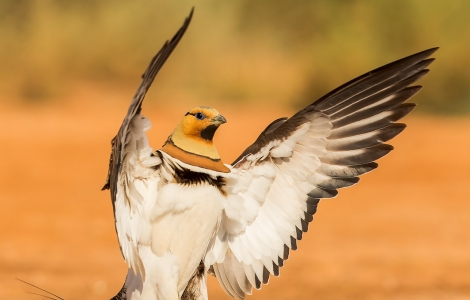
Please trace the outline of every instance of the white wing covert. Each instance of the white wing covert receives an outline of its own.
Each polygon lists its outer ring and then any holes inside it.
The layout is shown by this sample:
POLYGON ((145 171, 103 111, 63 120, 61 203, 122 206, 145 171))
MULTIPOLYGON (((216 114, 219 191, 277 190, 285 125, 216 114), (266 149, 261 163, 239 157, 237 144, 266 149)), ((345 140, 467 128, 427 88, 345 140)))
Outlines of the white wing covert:
POLYGON ((402 59, 367 73, 339 87, 297 113, 289 119, 285 118, 276 120, 267 127, 258 138, 233 164, 232 177, 227 180, 227 201, 218 234, 212 241, 205 259, 206 265, 211 265, 220 284, 230 296, 240 299, 251 293, 252 287, 259 288, 268 282, 270 274, 277 276, 290 251, 297 248, 296 242, 308 228, 321 198, 331 198, 337 195, 337 189, 353 185, 359 181, 358 176, 374 169, 378 166, 375 161, 390 152, 394 147, 384 143, 397 135, 405 128, 405 124, 394 123, 407 115, 416 105, 404 102, 420 90, 421 86, 409 86, 428 72, 426 68, 433 60, 427 58, 438 49, 433 48, 402 59))
POLYGON ((160 178, 157 168, 161 163, 160 157, 152 155, 153 150, 148 144, 145 133, 150 127, 150 122, 138 113, 131 121, 125 142, 124 153, 118 179, 114 205, 115 209, 115 221, 118 238, 122 253, 129 267, 136 273, 141 273, 144 277, 145 273, 138 251, 138 245, 150 245, 151 233, 150 212, 157 199, 158 185, 160 178))
POLYGON ((102 190, 110 189, 117 234, 122 254, 129 267, 136 273, 140 272, 145 277, 145 273, 137 249, 139 244, 148 245, 151 238, 150 211, 157 198, 158 186, 160 179, 157 169, 161 163, 160 157, 152 155, 153 151, 149 145, 145 133, 150 127, 150 121, 140 114, 143 100, 155 77, 183 36, 192 18, 193 9, 190 14, 185 20, 182 26, 170 41, 166 41, 162 48, 153 58, 142 77, 143 79, 132 101, 125 118, 117 134, 111 141, 112 148, 109 163, 109 168, 107 181, 102 190))

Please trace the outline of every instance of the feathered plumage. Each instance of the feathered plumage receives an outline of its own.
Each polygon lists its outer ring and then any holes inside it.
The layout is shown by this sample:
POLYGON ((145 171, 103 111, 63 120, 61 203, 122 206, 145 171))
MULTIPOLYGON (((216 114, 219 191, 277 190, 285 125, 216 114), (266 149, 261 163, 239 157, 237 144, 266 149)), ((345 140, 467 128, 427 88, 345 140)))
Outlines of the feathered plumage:
POLYGON ((420 52, 367 73, 334 90, 289 118, 282 118, 271 123, 231 166, 223 163, 212 140, 217 128, 227 121, 216 110, 208 107, 197 107, 187 112, 161 149, 154 152, 149 146, 145 133, 150 127, 150 122, 140 114, 142 101, 155 76, 187 29, 193 11, 172 40, 166 43, 150 64, 122 125, 113 141, 108 180, 104 188, 110 188, 118 237, 122 253, 129 267, 128 275, 120 296, 130 299, 207 299, 206 278, 208 272, 216 276, 220 284, 230 296, 241 299, 268 282, 270 275, 277 276, 290 251, 297 248, 296 242, 308 228, 321 198, 331 198, 337 195, 337 189, 353 185, 359 181, 358 176, 377 168, 376 161, 394 148, 385 143, 401 132, 406 126, 396 122, 409 113, 416 105, 404 102, 418 92, 421 87, 411 85, 429 71, 425 68, 434 60, 428 58, 437 48, 420 52))

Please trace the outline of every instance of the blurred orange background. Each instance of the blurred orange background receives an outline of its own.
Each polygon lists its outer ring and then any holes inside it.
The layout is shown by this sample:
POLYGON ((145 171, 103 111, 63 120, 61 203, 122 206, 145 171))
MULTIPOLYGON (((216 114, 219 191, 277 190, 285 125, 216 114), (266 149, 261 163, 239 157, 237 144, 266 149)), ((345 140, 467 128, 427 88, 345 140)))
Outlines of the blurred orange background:
MULTIPOLYGON (((391 143, 396 149, 380 161, 378 170, 363 176, 359 185, 340 191, 338 198, 322 201, 310 229, 277 277, 249 298, 256 299, 470 299, 470 230, 469 176, 470 131, 469 44, 464 38, 470 31, 470 2, 379 1, 375 2, 343 1, 243 1, 227 4, 213 0, 172 2, 143 0, 125 4, 108 0, 97 2, 90 0, 66 3, 56 0, 6 0, 0 3, 0 62, 0 141, 0 276, 0 299, 35 299, 25 292, 38 292, 14 279, 19 278, 51 291, 65 299, 109 299, 121 288, 127 271, 116 238, 109 192, 100 192, 106 178, 111 138, 115 135, 148 62, 164 41, 174 34, 193 5, 196 9, 193 21, 185 36, 158 76, 144 104, 144 113, 154 122, 149 137, 154 148, 158 149, 188 109, 197 105, 209 105, 218 109, 229 121, 216 133, 216 143, 224 162, 231 163, 273 119, 289 115, 345 81, 386 63, 433 46, 441 46, 429 74, 420 83, 426 87, 412 101, 420 104, 405 120, 409 127, 391 143)), ((210 298, 229 299, 212 277, 209 282, 210 298)))

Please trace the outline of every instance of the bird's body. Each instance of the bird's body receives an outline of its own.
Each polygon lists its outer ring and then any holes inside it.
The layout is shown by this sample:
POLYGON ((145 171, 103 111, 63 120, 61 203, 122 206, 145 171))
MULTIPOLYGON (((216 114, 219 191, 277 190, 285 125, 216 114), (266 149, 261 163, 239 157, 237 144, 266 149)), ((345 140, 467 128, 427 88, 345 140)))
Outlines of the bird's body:
MULTIPOLYGON (((221 162, 210 140, 201 141, 200 132, 194 135, 186 133, 183 128, 196 117, 188 114, 175 130, 161 150, 153 152, 148 145, 147 138, 143 133, 150 127, 147 119, 139 114, 131 120, 127 146, 124 150, 124 161, 119 184, 121 188, 117 194, 115 204, 116 225, 121 248, 130 266, 130 273, 142 274, 138 276, 128 275, 136 289, 127 289, 127 293, 133 294, 132 299, 179 299, 207 251, 208 244, 219 228, 226 194, 225 187, 225 176, 230 176, 230 170, 225 165, 223 172, 209 169, 202 162, 202 166, 192 165, 186 162, 194 162, 194 156, 214 162, 213 156, 221 162), (182 135, 194 142, 178 143, 182 135), (198 154, 185 152, 188 147, 197 149, 198 154), (201 143, 196 148, 195 143, 201 143)), ((211 113, 210 109, 194 108, 207 116, 211 113)), ((204 280, 207 271, 204 266, 204 280)), ((215 163, 215 169, 221 167, 215 163)))
POLYGON ((427 73, 426 67, 433 61, 426 58, 437 49, 427 50, 372 71, 344 85, 321 98, 289 118, 278 119, 269 125, 252 145, 245 150, 231 166, 223 163, 213 142, 213 137, 218 127, 227 121, 216 109, 203 106, 195 107, 186 113, 161 149, 155 151, 149 146, 145 132, 150 126, 150 121, 140 114, 142 101, 156 74, 178 43, 189 24, 189 18, 171 41, 167 42, 150 64, 118 134, 113 140, 108 181, 105 187, 111 190, 118 238, 122 253, 130 269, 123 289, 114 299, 207 300, 206 277, 208 273, 215 275, 223 288, 230 296, 241 299, 268 282, 270 275, 278 276, 280 269, 312 221, 320 199, 336 197, 338 188, 350 186, 360 181, 358 176, 378 167, 374 161, 391 151, 392 147, 384 143, 401 132, 406 125, 394 123, 411 111, 415 105, 404 102, 416 93, 421 87, 410 85, 427 73))

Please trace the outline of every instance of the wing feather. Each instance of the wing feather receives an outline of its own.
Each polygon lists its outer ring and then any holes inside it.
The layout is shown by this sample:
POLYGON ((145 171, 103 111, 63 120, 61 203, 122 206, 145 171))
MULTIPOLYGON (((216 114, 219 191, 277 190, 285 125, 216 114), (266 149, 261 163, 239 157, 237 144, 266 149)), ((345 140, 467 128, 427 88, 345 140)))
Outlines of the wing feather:
MULTIPOLYGON (((383 128, 407 115, 417 105, 413 103, 403 103, 392 110, 384 111, 376 115, 363 120, 358 121, 354 123, 344 126, 338 128, 334 127, 329 138, 330 139, 336 139, 348 137, 353 135, 357 135, 368 132, 383 128)), ((332 125, 335 125, 334 121, 332 125)))
POLYGON ((362 165, 350 166, 331 165, 329 164, 323 163, 317 171, 320 172, 331 177, 356 177, 371 171, 376 168, 377 168, 378 164, 374 162, 370 162, 372 163, 367 163, 362 165))
POLYGON ((230 255, 232 265, 231 267, 233 271, 239 287, 242 292, 242 293, 239 294, 239 298, 243 298, 245 293, 246 294, 251 294, 252 286, 246 275, 243 267, 243 263, 239 263, 241 262, 235 257, 236 256, 230 255))
POLYGON ((219 282, 221 286, 228 295, 232 297, 235 297, 233 291, 226 275, 225 276, 225 272, 223 264, 218 263, 214 265, 213 266, 213 267, 215 275, 219 280, 219 282))
POLYGON ((258 289, 260 285, 259 286, 259 281, 255 280, 257 279, 256 276, 254 269, 252 266, 245 263, 242 263, 243 268, 247 278, 251 286, 256 288, 258 289))
POLYGON ((332 139, 326 148, 326 150, 331 151, 339 151, 354 150, 374 146, 388 141, 400 133, 405 129, 406 125, 399 123, 395 123, 383 128, 370 132, 357 135, 347 137, 340 139, 332 139))
POLYGON ((245 275, 238 269, 242 266, 238 266, 235 264, 238 268, 234 268, 234 263, 232 263, 233 258, 233 254, 229 254, 224 261, 224 269, 229 283, 234 294, 238 298, 239 298, 243 297, 245 293, 243 289, 242 288, 245 284, 245 282, 239 282, 237 277, 236 270, 238 270, 238 275, 245 275))
POLYGON ((108 178, 102 190, 109 189, 111 196, 115 221, 115 226, 122 254, 131 269, 145 276, 144 269, 137 250, 139 245, 148 245, 150 241, 150 213, 152 202, 156 200, 160 176, 156 171, 161 163, 160 157, 152 154, 153 150, 149 145, 145 133, 150 127, 150 121, 140 115, 143 100, 155 77, 177 45, 188 27, 192 17, 193 9, 172 39, 166 42, 158 53, 154 56, 142 77, 142 81, 135 94, 117 134, 111 142, 112 148, 109 163, 108 178))
MULTIPOLYGON (((259 289, 262 283, 267 283, 271 274, 277 276, 290 251, 297 249, 297 240, 301 239, 316 212, 320 198, 332 198, 336 196, 339 188, 351 186, 360 181, 358 176, 377 168, 376 160, 390 152, 394 147, 385 143, 403 131, 406 125, 394 123, 408 114, 416 106, 406 101, 420 90, 421 86, 409 86, 429 72, 426 68, 434 59, 427 58, 438 49, 434 48, 410 56, 367 73, 339 87, 287 119, 279 119, 270 124, 250 147, 242 153, 233 164, 232 174, 234 179, 228 187, 229 200, 234 195, 240 196, 239 201, 242 205, 230 200, 223 215, 231 220, 223 220, 219 231, 227 235, 228 246, 224 253, 225 259, 223 267, 218 268, 217 278, 231 296, 242 300, 252 287, 259 289)), ((221 255, 215 248, 210 248, 207 257, 217 257, 221 255)), ((220 261, 212 261, 213 266, 220 266, 220 261)))

